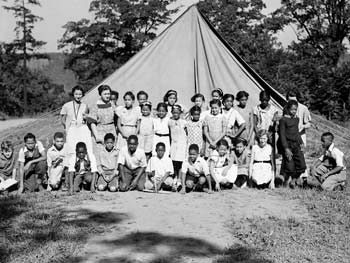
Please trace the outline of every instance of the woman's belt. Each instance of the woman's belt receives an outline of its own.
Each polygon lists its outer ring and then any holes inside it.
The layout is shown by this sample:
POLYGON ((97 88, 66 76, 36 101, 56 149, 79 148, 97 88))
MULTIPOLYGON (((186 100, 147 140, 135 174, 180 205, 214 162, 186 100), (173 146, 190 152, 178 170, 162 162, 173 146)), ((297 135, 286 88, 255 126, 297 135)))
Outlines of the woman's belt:
POLYGON ((156 133, 154 134, 160 137, 167 137, 171 135, 169 134, 164 134, 156 133))
POLYGON ((271 160, 261 161, 255 161, 254 159, 253 163, 267 163, 271 164, 271 160))
POLYGON ((132 127, 137 128, 137 125, 131 125, 125 124, 121 124, 122 127, 132 127))
POLYGON ((111 123, 99 123, 102 125, 112 125, 113 124, 114 126, 114 122, 109 122, 111 123))

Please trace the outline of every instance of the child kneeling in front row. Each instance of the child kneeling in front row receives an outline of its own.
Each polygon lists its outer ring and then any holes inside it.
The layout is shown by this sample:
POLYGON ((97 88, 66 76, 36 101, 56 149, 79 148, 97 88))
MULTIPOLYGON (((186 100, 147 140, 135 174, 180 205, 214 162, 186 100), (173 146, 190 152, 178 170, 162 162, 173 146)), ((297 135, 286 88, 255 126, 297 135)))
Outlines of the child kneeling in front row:
POLYGON ((229 155, 229 145, 226 139, 221 139, 217 144, 217 149, 211 153, 211 155, 209 158, 209 164, 210 172, 216 184, 215 186, 215 190, 219 191, 221 190, 221 186, 227 188, 232 188, 237 178, 237 165, 235 164, 236 160, 234 155, 229 155))
POLYGON ((208 193, 212 193, 211 178, 208 165, 206 161, 201 157, 199 157, 199 148, 197 144, 192 144, 189 148, 189 152, 188 159, 184 161, 182 167, 181 172, 182 186, 181 193, 184 194, 188 191, 203 191, 208 184, 208 193))
MULTIPOLYGON (((61 180, 62 176, 67 170, 67 155, 66 148, 64 144, 64 134, 61 132, 56 132, 54 135, 54 142, 52 147, 48 149, 47 154, 48 177, 48 181, 47 190, 49 191, 54 190, 58 190, 61 184, 61 180)), ((62 190, 67 191, 67 187, 69 183, 68 172, 65 175, 65 185, 62 186, 62 190)))
POLYGON ((115 136, 111 133, 107 133, 104 138, 104 146, 99 152, 97 158, 97 165, 99 176, 97 182, 97 187, 98 191, 105 191, 107 188, 111 192, 116 192, 118 189, 118 151, 115 146, 115 136))
POLYGON ((90 190, 92 193, 95 192, 96 175, 97 171, 96 162, 94 155, 88 155, 87 150, 86 144, 82 142, 78 142, 76 145, 76 155, 71 157, 69 161, 69 167, 68 169, 70 181, 70 194, 73 194, 73 192, 79 192, 83 186, 87 187, 90 186, 90 190))
POLYGON ((13 144, 9 141, 5 141, 1 143, 0 164, 0 184, 4 184, 3 183, 7 184, 6 189, 4 185, 4 188, 0 187, 0 193, 3 192, 6 194, 11 191, 17 189, 16 186, 16 174, 17 169, 16 168, 16 157, 15 157, 13 144), (6 183, 11 181, 12 178, 13 184, 11 186, 6 183))
POLYGON ((146 173, 144 177, 145 183, 144 185, 146 190, 154 190, 156 193, 160 190, 172 191, 170 190, 175 189, 173 185, 174 181, 173 176, 174 178, 174 170, 172 160, 167 156, 165 156, 166 147, 164 143, 160 142, 156 146, 156 151, 157 155, 150 158, 148 165, 146 169, 146 173))
POLYGON ((327 132, 322 135, 321 139, 322 143, 322 147, 324 148, 324 154, 318 159, 315 162, 311 169, 311 174, 307 178, 307 184, 312 187, 319 187, 325 190, 331 191, 339 188, 342 189, 344 188, 346 180, 346 168, 344 164, 344 154, 333 144, 334 136, 331 132, 327 132))
POLYGON ((246 147, 247 143, 246 139, 239 138, 235 140, 234 144, 235 148, 234 151, 238 167, 237 174, 237 178, 235 184, 237 186, 243 188, 247 186, 247 184, 249 177, 249 176, 250 154, 246 147))
POLYGON ((40 141, 37 141, 35 135, 31 133, 29 133, 24 136, 24 140, 25 146, 20 149, 18 157, 19 167, 19 188, 18 192, 23 194, 23 191, 27 191, 32 192, 39 190, 44 190, 43 183, 45 179, 47 168, 45 148, 40 141))

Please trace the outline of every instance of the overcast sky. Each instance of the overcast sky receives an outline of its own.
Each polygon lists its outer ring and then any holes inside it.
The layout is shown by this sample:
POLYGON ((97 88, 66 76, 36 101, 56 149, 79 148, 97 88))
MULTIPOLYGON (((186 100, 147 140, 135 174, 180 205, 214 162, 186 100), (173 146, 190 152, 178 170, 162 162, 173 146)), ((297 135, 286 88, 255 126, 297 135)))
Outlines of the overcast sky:
MULTIPOLYGON (((83 18, 92 18, 88 11, 91 0, 45 0, 41 2, 41 7, 32 9, 34 13, 44 18, 44 20, 36 24, 34 32, 34 36, 38 39, 48 43, 42 48, 42 51, 51 52, 57 52, 57 42, 62 36, 64 32, 63 25, 69 21, 77 21, 83 18)), ((12 16, 2 8, 0 8, 0 41, 11 42, 15 37, 13 29, 15 25, 15 22, 12 16)), ((295 39, 294 32, 287 28, 286 32, 281 33, 279 37, 282 43, 286 46, 290 41, 295 39)), ((267 7, 265 11, 268 14, 280 6, 280 0, 265 0, 267 7)), ((174 16, 173 20, 185 10, 191 4, 198 2, 198 0, 179 0, 176 5, 183 5, 182 9, 174 16)), ((1 1, 2 5, 5 2, 1 1)))

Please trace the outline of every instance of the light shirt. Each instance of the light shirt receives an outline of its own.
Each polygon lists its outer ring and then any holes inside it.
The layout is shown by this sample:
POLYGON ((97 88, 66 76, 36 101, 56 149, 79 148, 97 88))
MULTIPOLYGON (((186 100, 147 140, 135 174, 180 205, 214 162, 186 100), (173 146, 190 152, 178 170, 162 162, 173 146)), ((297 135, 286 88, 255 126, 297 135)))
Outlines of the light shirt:
POLYGON ((155 174, 155 178, 160 179, 162 179, 167 172, 171 174, 174 174, 173 164, 171 159, 169 157, 163 156, 162 160, 161 158, 160 160, 157 156, 153 156, 149 161, 146 170, 146 172, 152 173, 154 170, 155 174))
POLYGON ((66 131, 68 131, 69 127, 72 125, 80 126, 84 124, 85 122, 83 118, 83 113, 88 113, 88 108, 86 104, 82 103, 78 104, 73 101, 71 101, 64 104, 61 110, 60 115, 65 115, 66 117, 66 123, 65 121, 66 131))
POLYGON ((210 174, 208 165, 206 161, 201 157, 198 157, 193 164, 190 160, 186 160, 183 162, 181 171, 186 174, 187 173, 188 173, 196 177, 198 177, 201 175, 208 175, 210 174))
MULTIPOLYGON (((97 172, 96 158, 95 157, 93 154, 89 154, 89 158, 85 157, 85 161, 88 161, 88 159, 90 160, 90 164, 91 172, 93 173, 97 172)), ((75 165, 78 160, 77 156, 75 155, 74 155, 69 159, 68 166, 68 172, 76 172, 75 169, 75 165)), ((83 170, 85 169, 84 164, 84 162, 82 162, 81 161, 80 166, 81 164, 79 173, 83 170)))
MULTIPOLYGON (((20 149, 18 157, 18 161, 24 163, 25 161, 25 153, 29 151, 28 150, 26 146, 25 146, 20 149)), ((39 152, 40 153, 42 154, 45 150, 44 146, 43 145, 40 141, 36 141, 35 148, 37 148, 39 152)))
POLYGON ((56 160, 60 158, 64 160, 58 165, 63 166, 67 166, 67 154, 65 145, 63 146, 61 150, 58 150, 54 145, 48 149, 47 154, 47 162, 48 168, 51 168, 56 160))
POLYGON ((238 126, 242 126, 241 125, 246 122, 245 121, 243 117, 242 117, 238 111, 233 108, 231 108, 231 109, 227 111, 223 109, 222 112, 222 113, 225 118, 229 129, 231 129, 235 126, 236 122, 238 126))
POLYGON ((304 105, 298 102, 298 107, 296 115, 299 119, 299 132, 303 131, 304 129, 302 127, 303 125, 308 124, 311 120, 311 116, 309 111, 307 107, 304 105))
POLYGON ((135 152, 132 154, 130 154, 127 145, 120 150, 118 160, 118 164, 124 165, 125 166, 129 169, 133 170, 141 167, 143 168, 147 167, 147 161, 146 156, 144 150, 137 148, 135 152))
POLYGON ((343 167, 343 170, 346 170, 346 166, 344 164, 344 153, 341 151, 336 147, 335 146, 333 142, 327 150, 326 150, 325 154, 320 157, 319 160, 323 162, 325 157, 329 157, 335 160, 337 168, 338 167, 343 167))
POLYGON ((274 125, 273 124, 273 118, 276 112, 278 112, 277 108, 271 104, 269 104, 269 105, 267 108, 263 109, 259 105, 253 108, 253 113, 256 117, 257 115, 257 126, 258 130, 269 130, 270 126, 274 125))
POLYGON ((168 128, 169 117, 164 117, 163 119, 157 118, 156 118, 153 120, 154 132, 160 134, 165 135, 169 134, 169 126, 168 128))
POLYGON ((104 146, 99 152, 98 156, 97 157, 97 165, 102 167, 103 170, 117 170, 118 166, 118 158, 119 152, 115 147, 110 151, 108 151, 104 146))

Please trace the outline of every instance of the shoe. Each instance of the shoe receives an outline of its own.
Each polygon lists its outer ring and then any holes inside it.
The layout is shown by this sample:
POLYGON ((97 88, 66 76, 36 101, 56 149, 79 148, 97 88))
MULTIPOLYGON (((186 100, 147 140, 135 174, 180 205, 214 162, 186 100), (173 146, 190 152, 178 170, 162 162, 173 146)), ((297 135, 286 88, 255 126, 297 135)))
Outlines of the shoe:
POLYGON ((61 191, 66 192, 68 191, 68 187, 64 184, 63 186, 62 184, 61 191))

